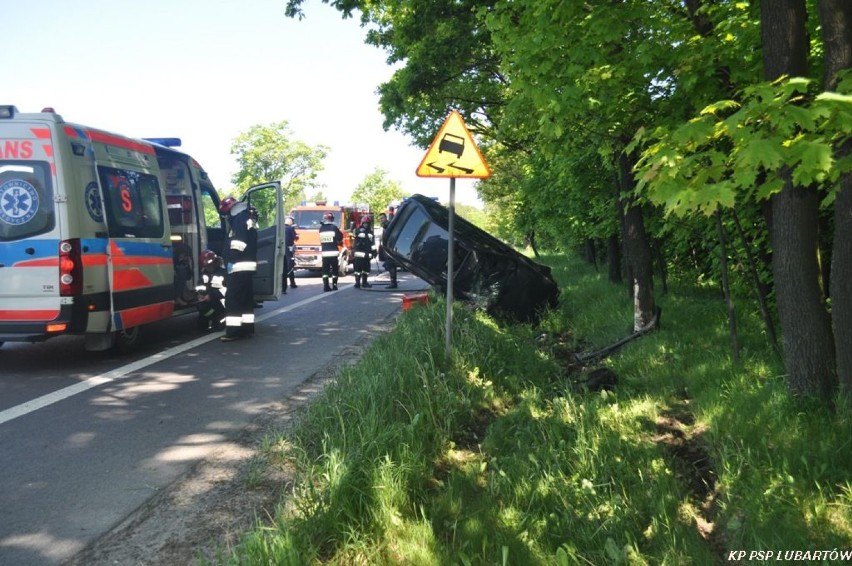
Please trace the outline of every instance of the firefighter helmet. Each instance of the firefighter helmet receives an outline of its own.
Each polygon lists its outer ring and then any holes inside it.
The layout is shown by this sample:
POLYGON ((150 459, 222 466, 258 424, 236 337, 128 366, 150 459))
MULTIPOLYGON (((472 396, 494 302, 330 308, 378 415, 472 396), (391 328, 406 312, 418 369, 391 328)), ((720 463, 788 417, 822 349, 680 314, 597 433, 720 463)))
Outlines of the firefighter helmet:
POLYGON ((323 220, 327 222, 333 222, 334 220, 334 214, 331 212, 325 212, 323 216, 323 220))
POLYGON ((218 257, 214 251, 209 249, 205 249, 201 255, 201 262, 203 266, 209 266, 213 265, 216 261, 218 257))
POLYGON ((232 196, 229 196, 222 200, 219 206, 219 212, 223 214, 228 214, 233 207, 233 206, 237 204, 237 199, 232 196))
POLYGON ((364 215, 361 219, 361 223, 371 225, 373 221, 372 216, 368 214, 364 215))

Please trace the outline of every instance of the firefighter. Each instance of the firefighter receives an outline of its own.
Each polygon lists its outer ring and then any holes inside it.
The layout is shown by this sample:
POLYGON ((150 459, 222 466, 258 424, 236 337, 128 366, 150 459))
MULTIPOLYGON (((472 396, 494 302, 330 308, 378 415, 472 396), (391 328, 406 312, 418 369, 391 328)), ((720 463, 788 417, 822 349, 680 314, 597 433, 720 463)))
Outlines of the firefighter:
POLYGON ((362 217, 360 226, 356 230, 354 234, 353 252, 354 256, 353 264, 356 288, 369 288, 373 286, 367 281, 371 268, 371 260, 374 256, 373 250, 375 238, 372 228, 372 218, 369 214, 362 217))
MULTIPOLYGON (((379 258, 383 263, 384 268, 388 271, 390 278, 390 283, 388 286, 389 289, 394 289, 398 288, 397 275, 397 264, 388 256, 384 250, 384 247, 380 247, 379 254, 379 258)), ((380 216, 380 223, 384 233, 390 221, 387 214, 383 213, 380 216)), ((393 209, 392 207, 388 209, 393 215, 393 209)))
POLYGON ((251 337, 254 332, 254 306, 253 279, 257 265, 257 219, 246 203, 238 201, 230 195, 222 201, 219 211, 227 216, 229 228, 225 249, 225 259, 227 271, 227 291, 225 305, 226 312, 225 321, 225 335, 219 338, 223 341, 231 341, 251 337))
POLYGON ((225 280, 227 273, 222 258, 213 251, 208 249, 201 253, 201 274, 203 285, 196 287, 199 297, 197 305, 198 313, 197 326, 199 330, 205 331, 209 329, 220 330, 224 329, 225 305, 225 295, 226 291, 225 280))
POLYGON ((323 292, 338 290, 337 284, 339 269, 339 251, 343 243, 343 235, 339 228, 334 224, 334 214, 330 212, 326 212, 323 216, 323 223, 319 229, 319 239, 321 244, 322 264, 323 292), (328 284, 331 279, 331 285, 328 284))
POLYGON ((290 287, 295 289, 297 286, 295 279, 295 243, 300 238, 294 226, 294 218, 291 216, 285 216, 285 263, 283 279, 283 292, 286 293, 289 278, 290 287))

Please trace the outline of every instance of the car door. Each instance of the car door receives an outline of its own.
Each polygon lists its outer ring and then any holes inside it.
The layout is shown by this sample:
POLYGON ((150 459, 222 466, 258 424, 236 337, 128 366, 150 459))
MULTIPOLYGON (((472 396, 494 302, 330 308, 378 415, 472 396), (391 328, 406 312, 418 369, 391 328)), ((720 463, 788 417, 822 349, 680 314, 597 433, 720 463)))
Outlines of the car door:
POLYGON ((169 317, 174 312, 175 276, 173 252, 167 225, 164 199, 157 176, 152 171, 120 164, 120 163, 96 163, 107 234, 107 264, 110 293, 112 330, 120 331, 169 317))
POLYGON ((285 255, 283 196, 280 181, 250 187, 241 199, 257 211, 258 233, 257 268, 253 282, 255 299, 259 301, 278 300, 282 292, 282 278, 285 255))

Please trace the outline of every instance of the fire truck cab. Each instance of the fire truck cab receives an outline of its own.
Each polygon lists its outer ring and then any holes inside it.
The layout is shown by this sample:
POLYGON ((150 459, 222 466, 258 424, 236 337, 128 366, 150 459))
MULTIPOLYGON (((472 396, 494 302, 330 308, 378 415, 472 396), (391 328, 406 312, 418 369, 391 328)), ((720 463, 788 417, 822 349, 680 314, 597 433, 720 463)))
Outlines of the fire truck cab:
POLYGON ((324 213, 330 212, 334 215, 335 223, 344 235, 344 243, 339 252, 339 268, 341 276, 345 275, 351 266, 352 258, 351 252, 353 235, 353 231, 360 226, 362 217, 370 212, 368 206, 342 205, 336 202, 330 205, 322 200, 311 204, 303 203, 291 210, 290 215, 294 220, 294 225, 299 237, 295 244, 294 260, 296 269, 303 269, 313 271, 321 271, 322 267, 321 247, 319 237, 319 229, 323 222, 324 213))
MULTIPOLYGON (((88 350, 131 349, 138 341, 141 326, 179 314, 196 312, 198 297, 194 290, 201 282, 200 255, 207 248, 221 254, 228 226, 218 213, 219 197, 207 174, 195 159, 171 147, 179 140, 134 139, 94 128, 66 122, 50 108, 38 113, 21 113, 13 106, 0 106, 0 341, 41 341, 64 334, 84 334, 88 350)), ((284 250, 282 192, 279 182, 252 187, 242 198, 258 210, 258 270, 254 281, 257 300, 276 300, 280 295, 284 250)))

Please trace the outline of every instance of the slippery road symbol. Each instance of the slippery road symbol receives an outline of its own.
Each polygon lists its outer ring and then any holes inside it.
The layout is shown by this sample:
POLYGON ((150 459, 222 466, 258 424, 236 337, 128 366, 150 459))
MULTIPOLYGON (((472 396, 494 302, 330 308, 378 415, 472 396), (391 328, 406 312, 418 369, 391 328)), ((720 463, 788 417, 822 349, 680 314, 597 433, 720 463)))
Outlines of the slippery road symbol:
POLYGON ((417 175, 423 177, 461 177, 484 178, 490 176, 490 170, 465 125, 461 116, 457 111, 453 111, 447 118, 432 143, 416 171, 417 175))

